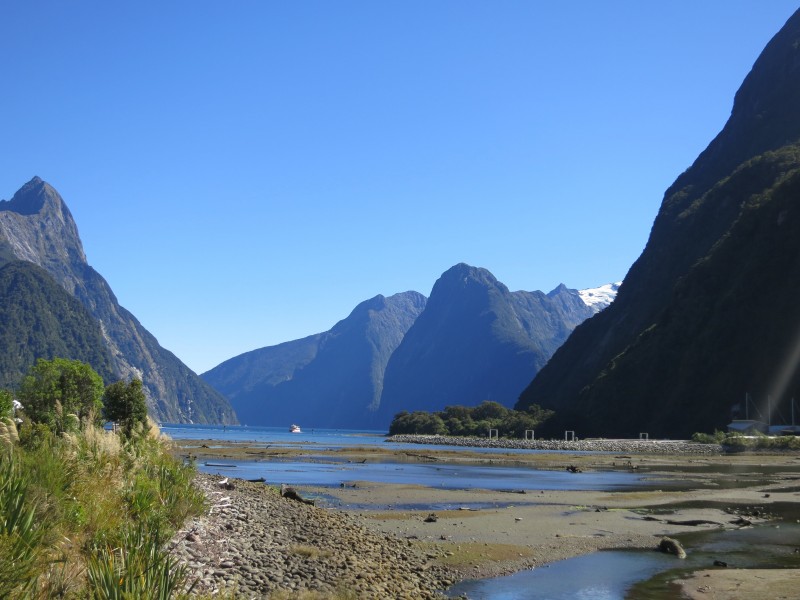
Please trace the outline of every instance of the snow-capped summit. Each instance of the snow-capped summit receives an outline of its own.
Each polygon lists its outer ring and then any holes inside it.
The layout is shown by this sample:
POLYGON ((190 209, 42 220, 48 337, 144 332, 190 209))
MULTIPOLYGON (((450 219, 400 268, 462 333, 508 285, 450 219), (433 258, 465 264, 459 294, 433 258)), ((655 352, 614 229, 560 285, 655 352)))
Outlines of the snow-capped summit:
POLYGON ((622 282, 619 282, 606 284, 598 287, 585 289, 578 292, 584 303, 588 306, 596 313, 601 311, 612 303, 622 282))

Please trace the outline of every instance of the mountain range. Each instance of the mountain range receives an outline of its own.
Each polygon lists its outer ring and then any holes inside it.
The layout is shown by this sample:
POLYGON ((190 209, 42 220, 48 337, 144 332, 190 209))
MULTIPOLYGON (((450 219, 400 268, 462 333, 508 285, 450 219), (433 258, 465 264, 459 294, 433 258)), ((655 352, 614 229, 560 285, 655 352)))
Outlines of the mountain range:
POLYGON ((630 269, 614 303, 596 317, 580 325, 521 395, 518 409, 535 403, 557 411, 552 430, 573 429, 579 435, 634 436, 643 431, 656 436, 686 437, 693 432, 723 429, 732 417, 743 416, 746 393, 755 400, 749 415, 775 421, 788 418, 790 400, 800 392, 800 191, 800 12, 794 14, 764 49, 736 93, 728 122, 691 166, 667 189, 644 251, 630 269), (767 415, 767 404, 776 412, 767 415))
POLYGON ((0 201, 0 296, 3 300, 0 318, 0 380, 4 387, 14 387, 37 358, 61 357, 88 362, 107 382, 132 376, 142 379, 148 399, 150 414, 159 421, 233 424, 238 420, 227 399, 202 380, 169 351, 163 348, 129 311, 121 307, 105 279, 88 264, 74 220, 63 200, 53 187, 35 176, 9 200, 0 201))
POLYGON ((521 391, 578 323, 594 315, 614 299, 616 285, 580 292, 560 286, 551 292, 511 292, 486 269, 459 264, 446 271, 433 287, 429 300, 413 290, 388 297, 377 296, 358 305, 349 316, 335 325, 330 331, 235 356, 202 375, 205 380, 228 397, 243 423, 255 425, 286 425, 299 422, 317 427, 386 429, 395 413, 405 410, 439 410, 451 404, 473 405, 489 398, 511 407, 521 391))

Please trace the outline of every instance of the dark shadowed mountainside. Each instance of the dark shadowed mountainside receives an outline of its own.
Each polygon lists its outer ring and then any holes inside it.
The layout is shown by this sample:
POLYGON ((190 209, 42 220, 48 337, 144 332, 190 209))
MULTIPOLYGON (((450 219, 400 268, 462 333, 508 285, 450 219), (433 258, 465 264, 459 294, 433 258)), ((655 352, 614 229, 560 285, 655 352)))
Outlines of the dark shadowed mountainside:
POLYGON ((14 389, 38 358, 52 359, 58 357, 66 357, 88 363, 107 381, 113 378, 112 360, 104 341, 99 324, 82 304, 64 290, 42 269, 34 264, 22 261, 12 261, 0 267, 0 371, 0 389, 14 389))
POLYGON ((550 293, 517 291, 512 293, 486 269, 459 264, 446 271, 435 284, 425 309, 408 332, 387 365, 384 388, 379 410, 379 423, 386 427, 398 411, 438 411, 449 405, 476 405, 485 400, 492 400, 510 407, 515 403, 521 391, 578 324, 595 314, 576 291, 561 285, 550 293))
POLYGON ((205 380, 228 396, 242 423, 254 425, 287 426, 295 422, 307 427, 352 428, 369 428, 375 425, 374 415, 381 397, 384 370, 390 356, 414 321, 425 307, 425 296, 411 291, 387 297, 380 295, 359 304, 348 317, 339 322, 329 331, 286 343, 252 351, 228 360, 202 375, 205 380))
POLYGON ((635 436, 642 431, 659 436, 680 437, 725 426, 748 391, 762 407, 763 420, 768 396, 778 409, 772 418, 788 417, 790 398, 800 393, 800 178, 800 14, 795 13, 765 48, 735 96, 732 113, 724 128, 686 172, 667 190, 644 252, 631 268, 613 305, 579 327, 522 394, 518 409, 536 403, 557 411, 553 429, 576 429, 578 435, 635 436))
MULTIPOLYGON (((169 422, 236 423, 236 417, 227 400, 203 381, 170 352, 162 348, 157 341, 128 311, 121 307, 106 281, 88 265, 76 225, 64 201, 50 185, 35 177, 18 191, 10 201, 0 201, 0 265, 13 260, 29 262, 41 268, 65 291, 80 302, 93 317, 102 336, 104 351, 99 349, 93 359, 72 345, 65 346, 64 350, 74 350, 78 353, 61 357, 88 361, 99 373, 108 375, 109 370, 106 362, 110 356, 113 378, 124 378, 132 375, 142 379, 147 393, 150 412, 155 419, 169 422)), ((33 324, 48 321, 44 315, 19 315, 16 322, 33 324)), ((15 368, 27 369, 26 360, 40 357, 32 350, 15 368)), ((34 310, 42 304, 32 301, 27 304, 34 310)), ((14 380, 13 373, 3 374, 6 381, 14 380)))

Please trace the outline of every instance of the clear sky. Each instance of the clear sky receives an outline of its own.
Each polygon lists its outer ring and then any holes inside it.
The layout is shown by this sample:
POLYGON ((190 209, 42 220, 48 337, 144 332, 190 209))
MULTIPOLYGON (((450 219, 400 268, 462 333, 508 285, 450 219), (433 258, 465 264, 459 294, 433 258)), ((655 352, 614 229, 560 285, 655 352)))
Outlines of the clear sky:
POLYGON ((159 341, 199 374, 242 352, 327 330, 364 299, 413 289, 427 295, 440 274, 459 261, 484 267, 512 289, 549 291, 561 282, 580 289, 622 279, 643 248, 666 187, 690 164, 726 122, 735 92, 762 49, 798 6, 796 0, 563 1, 454 0, 350 1, 24 1, 0 6, 0 198, 6 199, 36 174, 60 191, 77 222, 90 265, 106 278, 119 299, 159 341))

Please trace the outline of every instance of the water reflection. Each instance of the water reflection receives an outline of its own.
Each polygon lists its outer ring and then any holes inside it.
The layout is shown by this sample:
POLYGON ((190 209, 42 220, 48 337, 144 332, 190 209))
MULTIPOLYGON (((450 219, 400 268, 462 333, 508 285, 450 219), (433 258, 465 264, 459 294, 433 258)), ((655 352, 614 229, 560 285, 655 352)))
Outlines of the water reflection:
POLYGON ((654 483, 636 473, 617 471, 594 471, 576 474, 560 470, 544 470, 526 467, 514 467, 458 464, 460 465, 383 462, 356 463, 325 461, 293 461, 271 460, 267 461, 213 461, 198 464, 198 469, 205 473, 226 475, 244 479, 257 479, 262 477, 269 483, 295 485, 338 486, 356 481, 383 483, 417 485, 443 489, 477 489, 525 492, 545 490, 623 490, 654 483))
POLYGON ((464 594, 471 600, 624 600, 627 589, 636 582, 650 577, 674 564, 676 558, 655 552, 627 551, 603 551, 503 577, 493 579, 465 581, 454 586, 448 590, 447 595, 454 598, 464 594))

